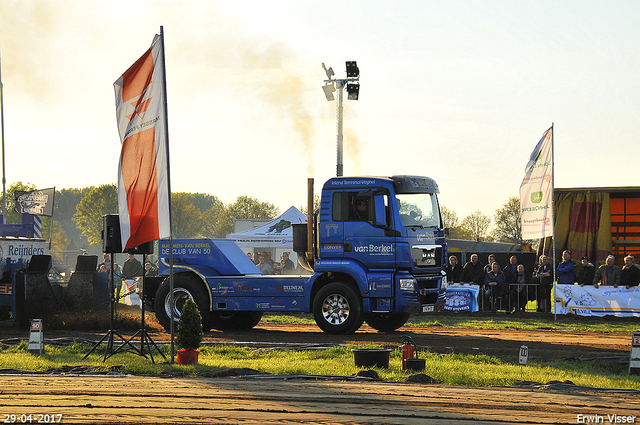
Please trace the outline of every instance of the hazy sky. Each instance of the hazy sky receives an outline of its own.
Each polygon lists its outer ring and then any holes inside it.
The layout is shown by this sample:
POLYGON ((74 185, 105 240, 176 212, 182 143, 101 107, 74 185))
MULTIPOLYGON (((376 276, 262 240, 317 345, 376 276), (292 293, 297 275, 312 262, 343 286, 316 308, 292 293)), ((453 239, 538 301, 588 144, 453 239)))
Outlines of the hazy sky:
POLYGON ((321 88, 326 77, 320 63, 332 66, 338 78, 345 78, 345 61, 356 60, 361 72, 360 100, 344 102, 344 175, 426 174, 439 182, 441 202, 462 217, 478 209, 491 216, 510 196, 517 195, 528 157, 545 130, 555 123, 555 187, 613 186, 640 186, 639 148, 640 124, 640 1, 369 1, 268 1, 176 1, 0 0, 0 49, 4 95, 5 152, 7 184, 18 181, 57 189, 116 183, 120 143, 116 127, 113 82, 150 47, 154 34, 165 28, 172 191, 204 192, 230 203, 247 194, 285 209, 306 204, 306 177, 316 177, 316 191, 336 172, 336 102, 327 102, 321 88))

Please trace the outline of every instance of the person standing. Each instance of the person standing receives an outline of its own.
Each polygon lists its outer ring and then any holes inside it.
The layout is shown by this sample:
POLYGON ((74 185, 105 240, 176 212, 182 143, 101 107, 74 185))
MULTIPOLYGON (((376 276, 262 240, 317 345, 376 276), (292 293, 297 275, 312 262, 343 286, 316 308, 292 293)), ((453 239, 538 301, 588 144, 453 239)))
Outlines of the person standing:
POLYGON ((260 255, 259 258, 259 263, 257 266, 260 271, 264 274, 269 275, 273 274, 274 271, 272 267, 267 261, 266 255, 260 255))
POLYGON ((545 312, 550 311, 551 304, 550 295, 553 282, 553 267, 549 264, 547 255, 541 255, 539 259, 539 263, 534 270, 533 274, 534 282, 537 286, 538 296, 538 312, 545 312))
POLYGON ((464 283, 475 284, 482 286, 484 282, 485 275, 483 269, 484 268, 483 264, 479 262, 477 254, 472 254, 471 261, 467 262, 463 268, 462 273, 460 277, 460 283, 464 283))
POLYGON ((577 276, 577 281, 580 286, 583 287, 586 285, 593 285, 593 280, 596 270, 594 265, 589 261, 588 257, 584 256, 581 259, 582 267, 577 276))
POLYGON ((462 267, 458 263, 457 257, 452 254, 449 258, 449 264, 445 267, 445 271, 447 278, 447 282, 452 283, 459 282, 462 271, 462 267))
MULTIPOLYGON (((633 259, 628 255, 625 259, 625 266, 622 268, 620 278, 620 284, 628 290, 633 286, 638 286, 640 283, 640 270, 634 264, 633 259)), ((614 287, 618 287, 615 284, 614 287)))
POLYGON ((516 256, 511 256, 509 260, 509 264, 508 265, 504 267, 503 271, 505 272, 506 278, 507 283, 515 283, 514 280, 517 276, 518 261, 516 256))
POLYGON ((486 265, 484 267, 484 271, 485 275, 491 272, 492 270, 492 265, 495 261, 496 262, 494 254, 489 254, 488 257, 488 261, 486 265))
POLYGON ((290 260, 289 256, 289 252, 284 251, 281 255, 281 260, 279 264, 279 268, 282 274, 287 275, 294 274, 295 272, 295 267, 294 262, 290 260))
POLYGON ((562 255, 563 261, 558 265, 557 270, 557 284, 574 284, 576 281, 575 269, 575 265, 571 259, 571 254, 569 250, 565 250, 562 255))
POLYGON ((143 267, 139 260, 136 259, 135 254, 128 254, 128 258, 123 265, 122 274, 124 279, 132 279, 138 276, 142 276, 142 271, 143 267))
POLYGON ((530 301, 536 300, 534 291, 530 291, 531 277, 522 264, 517 265, 517 272, 511 284, 519 284, 517 285, 511 285, 511 302, 515 311, 525 311, 526 304, 530 301))
POLYGON ((615 258, 613 255, 609 255, 606 259, 606 263, 598 268, 596 271, 593 281, 594 288, 598 288, 600 285, 605 286, 609 285, 616 286, 620 284, 620 277, 621 269, 615 263, 615 258))

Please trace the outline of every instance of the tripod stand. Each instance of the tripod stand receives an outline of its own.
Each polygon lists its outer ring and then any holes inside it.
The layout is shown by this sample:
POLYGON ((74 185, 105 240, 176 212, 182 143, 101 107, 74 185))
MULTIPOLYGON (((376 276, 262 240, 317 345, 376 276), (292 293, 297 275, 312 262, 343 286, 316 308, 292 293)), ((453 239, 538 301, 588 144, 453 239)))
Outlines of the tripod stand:
MULTIPOLYGON (((131 345, 130 341, 134 340, 139 334, 140 338, 140 348, 138 355, 144 356, 146 359, 145 346, 148 350, 148 353, 153 364, 155 364, 152 349, 153 348, 159 352, 166 362, 168 360, 157 345, 148 334, 145 324, 145 307, 146 295, 144 290, 145 278, 145 271, 143 265, 141 284, 141 294, 140 298, 141 302, 141 328, 124 343, 131 345)), ((143 264, 146 264, 147 254, 143 254, 143 264)))
POLYGON ((111 254, 109 286, 110 300, 110 329, 98 342, 94 344, 90 350, 83 358, 83 361, 92 353, 104 342, 106 341, 106 347, 104 353, 103 361, 119 352, 132 351, 138 352, 138 349, 134 346, 115 330, 114 329, 115 303, 117 301, 115 293, 114 278, 115 271, 114 268, 115 259, 113 257, 113 253, 111 254), (123 343, 114 350, 114 336, 118 337, 123 343), (126 348, 127 344, 130 348, 126 348))

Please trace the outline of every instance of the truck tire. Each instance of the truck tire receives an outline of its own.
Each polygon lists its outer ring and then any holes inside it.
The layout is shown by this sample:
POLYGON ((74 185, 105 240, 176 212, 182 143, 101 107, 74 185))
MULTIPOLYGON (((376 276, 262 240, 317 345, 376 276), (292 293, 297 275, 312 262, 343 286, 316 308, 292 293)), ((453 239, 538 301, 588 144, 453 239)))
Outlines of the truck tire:
POLYGON ((211 316, 211 322, 212 328, 219 330, 236 330, 251 329, 259 323, 262 317, 263 313, 259 311, 231 311, 227 312, 214 312, 211 316))
POLYGON ((410 314, 379 313, 368 313, 370 314, 365 314, 364 319, 370 327, 382 332, 389 332, 394 331, 401 327, 406 323, 410 316, 410 314))
MULTIPOLYGON (((173 308, 175 325, 173 330, 176 330, 182 308, 187 299, 190 299, 196 303, 201 314, 202 320, 203 331, 209 331, 211 328, 211 315, 209 307, 209 299, 203 284, 196 276, 185 274, 176 274, 174 277, 174 303, 173 308)), ((166 331, 170 331, 171 300, 170 297, 170 281, 167 277, 160 286, 156 294, 154 301, 154 307, 157 320, 164 327, 166 331)))
POLYGON ((335 282, 322 287, 318 292, 313 303, 313 310, 314 318, 318 326, 325 332, 332 334, 350 334, 359 329, 363 322, 363 317, 361 301, 359 296, 349 285, 339 282, 335 282))

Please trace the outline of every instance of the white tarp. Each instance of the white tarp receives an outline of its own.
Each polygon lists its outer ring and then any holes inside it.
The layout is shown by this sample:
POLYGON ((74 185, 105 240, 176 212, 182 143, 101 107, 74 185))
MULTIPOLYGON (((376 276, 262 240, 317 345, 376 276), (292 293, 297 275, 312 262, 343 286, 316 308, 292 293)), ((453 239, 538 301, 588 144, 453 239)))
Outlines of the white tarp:
POLYGON ((296 208, 292 206, 277 218, 259 227, 245 231, 236 233, 228 234, 226 239, 233 239, 240 248, 287 248, 291 249, 293 246, 293 235, 292 224, 299 224, 307 222, 306 216, 296 208))
POLYGON ((640 287, 634 286, 627 290, 623 285, 616 288, 612 286, 601 286, 597 288, 590 286, 568 285, 558 284, 556 291, 556 306, 558 314, 574 314, 584 316, 597 316, 612 315, 624 317, 640 317, 640 287))

